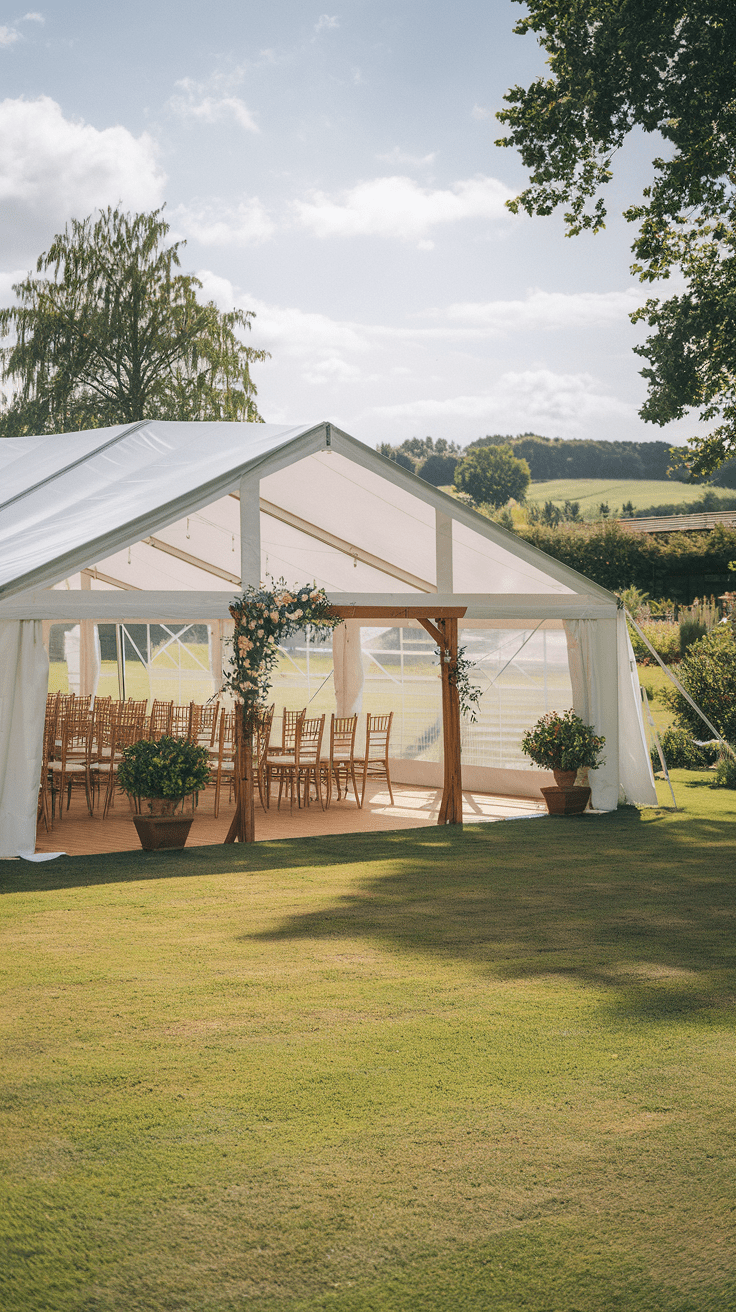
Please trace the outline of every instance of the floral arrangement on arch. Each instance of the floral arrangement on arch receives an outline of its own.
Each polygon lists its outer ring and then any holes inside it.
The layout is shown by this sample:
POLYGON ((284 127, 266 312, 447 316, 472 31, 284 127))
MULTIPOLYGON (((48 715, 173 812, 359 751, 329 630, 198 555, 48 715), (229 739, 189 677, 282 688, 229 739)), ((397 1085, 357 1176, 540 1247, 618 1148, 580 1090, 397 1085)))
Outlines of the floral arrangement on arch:
POLYGON ((343 621, 331 613, 331 605, 324 590, 313 584, 290 589, 282 578, 270 590, 262 586, 250 586, 229 607, 235 626, 232 657, 223 681, 225 686, 243 701, 244 728, 253 728, 270 689, 272 672, 278 661, 278 644, 294 633, 307 627, 313 630, 319 640, 323 640, 343 621))

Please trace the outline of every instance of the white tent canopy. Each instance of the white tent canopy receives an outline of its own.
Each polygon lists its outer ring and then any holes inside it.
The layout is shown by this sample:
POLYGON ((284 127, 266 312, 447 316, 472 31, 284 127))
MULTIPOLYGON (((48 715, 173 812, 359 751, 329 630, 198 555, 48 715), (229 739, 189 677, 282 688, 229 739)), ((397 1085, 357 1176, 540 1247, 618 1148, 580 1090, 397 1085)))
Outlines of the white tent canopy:
MULTIPOLYGON (((81 622, 82 661, 86 642, 95 666, 91 626, 101 622, 227 622, 229 601, 239 586, 267 577, 317 581, 336 603, 397 604, 431 593, 439 603, 467 605, 465 627, 566 627, 573 705, 607 738, 606 763, 592 777, 595 805, 611 810, 622 797, 641 804, 656 800, 638 701, 631 675, 633 656, 614 596, 327 423, 309 426, 145 421, 139 424, 63 435, 6 439, 0 445, 0 622, 6 654, 0 676, 0 789, 1 851, 31 846, 43 719, 41 622, 81 622), (23 739, 24 769, 18 770, 18 732, 23 739)), ((351 706, 361 699, 350 664, 360 660, 360 643, 345 636, 336 655, 338 682, 351 706)))

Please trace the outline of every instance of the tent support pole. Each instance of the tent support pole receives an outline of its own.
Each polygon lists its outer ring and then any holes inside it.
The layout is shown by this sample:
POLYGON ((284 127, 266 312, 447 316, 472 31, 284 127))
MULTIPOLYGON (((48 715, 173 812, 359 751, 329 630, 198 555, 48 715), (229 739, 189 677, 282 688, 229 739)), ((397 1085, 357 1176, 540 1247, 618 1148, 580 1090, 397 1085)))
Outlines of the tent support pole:
MULTIPOLYGON (((255 842, 255 822, 253 760, 253 735, 252 728, 247 732, 240 715, 236 715, 235 728, 236 754, 235 767, 235 812, 225 843, 243 842, 250 843, 255 842)), ((261 580, 260 478, 246 475, 240 481, 241 587, 243 591, 250 585, 258 587, 261 580)))
POLYGON ((241 479, 240 487, 241 587, 244 591, 249 585, 258 586, 261 580, 260 490, 260 478, 246 475, 241 479))
POLYGON ((437 592, 450 594, 454 592, 453 579, 453 523, 450 516, 439 510, 435 510, 436 584, 437 592))

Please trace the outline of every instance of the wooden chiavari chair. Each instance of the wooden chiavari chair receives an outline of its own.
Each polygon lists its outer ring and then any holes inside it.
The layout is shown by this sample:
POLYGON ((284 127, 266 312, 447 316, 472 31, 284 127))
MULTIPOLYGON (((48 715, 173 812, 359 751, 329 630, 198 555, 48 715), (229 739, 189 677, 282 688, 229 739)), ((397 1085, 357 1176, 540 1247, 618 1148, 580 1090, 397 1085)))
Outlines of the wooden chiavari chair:
POLYGON ((114 807, 115 793, 118 782, 118 771, 124 752, 127 747, 140 740, 145 730, 140 722, 126 722, 122 720, 113 720, 111 730, 111 748, 109 757, 103 762, 99 762, 99 768, 104 774, 106 778, 106 792, 102 819, 106 818, 110 808, 114 807))
POLYGON ((169 736, 171 732, 171 724, 173 705, 173 701, 153 700, 148 728, 150 738, 156 740, 163 736, 169 736))
POLYGON ((191 703, 190 736, 192 741, 209 748, 215 744, 217 733, 218 719, 220 707, 219 702, 214 701, 203 704, 191 703))
POLYGON ((324 809, 321 787, 321 764, 320 757, 325 718, 324 713, 322 716, 308 719, 303 716, 297 721, 293 754, 268 755, 266 760, 269 782, 272 775, 278 776, 279 784, 278 809, 285 784, 288 788, 292 810, 295 790, 298 806, 301 807, 301 786, 303 781, 305 806, 309 806, 310 786, 313 781, 320 805, 324 809))
POLYGON ((386 779, 391 802, 394 805, 389 766, 389 744, 393 713, 382 716, 367 714, 365 755, 355 759, 355 766, 362 770, 363 776, 361 796, 359 804, 362 807, 364 801, 368 777, 386 779))
POLYGON ((341 779, 344 783, 344 790, 347 798, 348 783, 352 783, 356 803, 358 803, 358 795, 355 771, 354 750, 358 719, 358 714, 348 717, 336 717, 333 712, 331 718, 329 755, 322 758, 321 767, 327 788, 327 807, 331 803, 333 778, 336 784, 338 801, 341 797, 341 779))
POLYGON ((173 738, 180 739, 184 739, 189 738, 191 727, 193 702, 187 705, 172 704, 172 709, 170 733, 173 738))
POLYGON ((219 729, 217 755, 212 757, 212 766, 215 782, 214 815, 215 820, 219 817, 220 798, 223 782, 227 781, 228 787, 228 797, 234 785, 235 771, 235 717, 242 712, 238 706, 231 712, 223 710, 219 718, 219 729))
POLYGON ((51 769, 51 761, 55 751, 59 706, 58 693, 47 699, 43 740, 41 773, 38 804, 37 821, 43 818, 47 833, 53 825, 54 799, 54 779, 51 769))
POLYGON ((54 758, 50 762, 50 770, 52 777, 52 789, 55 787, 59 797, 59 819, 63 819, 64 805, 64 793, 67 792, 67 811, 70 805, 72 784, 75 780, 84 785, 88 809, 91 815, 93 811, 89 762, 90 740, 90 731, 88 723, 77 721, 73 715, 69 714, 62 724, 60 748, 56 737, 54 758))

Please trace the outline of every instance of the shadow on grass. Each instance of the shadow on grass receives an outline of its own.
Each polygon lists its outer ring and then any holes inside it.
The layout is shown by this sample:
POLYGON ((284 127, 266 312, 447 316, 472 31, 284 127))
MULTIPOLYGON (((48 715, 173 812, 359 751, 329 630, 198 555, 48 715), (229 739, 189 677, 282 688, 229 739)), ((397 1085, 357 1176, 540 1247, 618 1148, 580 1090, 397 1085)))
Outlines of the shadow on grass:
POLYGON ((129 853, 61 859, 48 867, 9 862, 0 872, 5 892, 34 892, 146 880, 272 875, 294 877, 297 905, 300 872, 343 866, 340 883, 351 880, 351 893, 331 899, 329 880, 324 881, 325 902, 320 909, 287 917, 261 939, 365 938, 394 950, 465 960, 492 978, 504 980, 565 975, 602 988, 616 1012, 647 1020, 711 1012, 732 1016, 736 982, 736 941, 732 932, 736 904, 736 857, 734 820, 706 815, 672 816, 623 808, 608 815, 507 822, 485 825, 296 839, 245 846, 193 848, 171 853, 129 853))
POLYGON ((736 857, 733 822, 702 818, 670 823, 664 815, 625 808, 609 816, 528 825, 512 824, 473 827, 453 836, 412 835, 404 851, 394 848, 387 868, 377 869, 354 891, 320 910, 288 917, 274 931, 247 939, 315 939, 340 936, 373 939, 389 949, 466 959, 493 978, 504 980, 566 975, 601 987, 619 1016, 653 1020, 716 1012, 722 1019, 733 1018, 736 995, 736 857))

